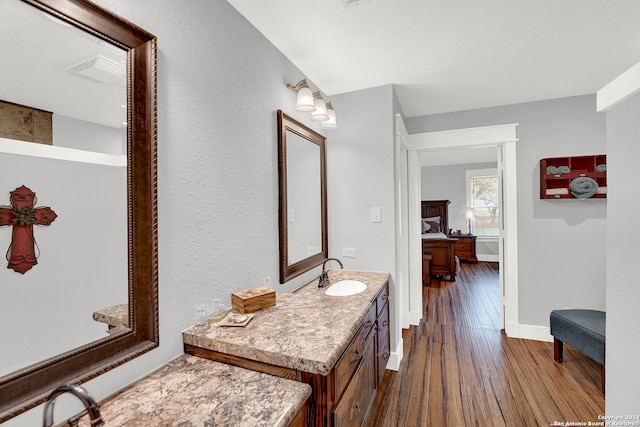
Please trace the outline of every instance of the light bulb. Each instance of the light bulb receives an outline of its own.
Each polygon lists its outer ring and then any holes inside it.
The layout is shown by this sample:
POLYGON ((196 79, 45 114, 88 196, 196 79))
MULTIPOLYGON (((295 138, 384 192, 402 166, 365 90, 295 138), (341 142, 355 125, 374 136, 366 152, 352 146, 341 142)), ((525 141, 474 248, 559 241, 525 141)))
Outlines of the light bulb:
POLYGON ((318 91, 314 95, 314 99, 315 111, 311 115, 311 120, 316 121, 323 122, 328 120, 329 118, 326 105, 324 101, 318 91))
POLYGON ((299 90, 298 89, 296 110, 302 112, 311 112, 315 111, 316 107, 315 108, 313 93, 305 82, 299 90))

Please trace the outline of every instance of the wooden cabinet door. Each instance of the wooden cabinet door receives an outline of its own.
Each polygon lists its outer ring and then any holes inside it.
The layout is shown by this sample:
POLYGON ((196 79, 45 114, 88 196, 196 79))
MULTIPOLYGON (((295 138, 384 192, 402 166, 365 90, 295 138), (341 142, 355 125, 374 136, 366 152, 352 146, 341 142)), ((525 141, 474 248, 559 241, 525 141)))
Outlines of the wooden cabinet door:
POLYGON ((386 303, 377 320, 377 334, 376 342, 377 340, 376 355, 376 390, 382 381, 382 380, 390 354, 389 314, 389 307, 386 303))
POLYGON ((367 339, 365 352, 361 363, 339 402, 335 407, 333 414, 334 427, 351 426, 361 426, 367 413, 373 398, 375 389, 375 349, 374 340, 377 333, 371 333, 367 339))

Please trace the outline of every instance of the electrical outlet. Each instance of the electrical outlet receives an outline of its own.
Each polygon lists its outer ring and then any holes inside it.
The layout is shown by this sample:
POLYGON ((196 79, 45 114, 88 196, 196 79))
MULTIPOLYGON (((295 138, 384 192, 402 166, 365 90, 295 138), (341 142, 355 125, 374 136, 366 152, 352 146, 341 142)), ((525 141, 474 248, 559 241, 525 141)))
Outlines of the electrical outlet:
POLYGON ((343 247, 342 249, 342 253, 343 257, 347 257, 354 258, 356 257, 356 249, 354 248, 349 248, 343 247))
POLYGON ((195 316, 194 320, 195 326, 198 326, 204 324, 207 320, 205 308, 203 304, 200 304, 196 306, 195 316))
POLYGON ((307 255, 310 256, 314 255, 321 252, 320 247, 318 246, 309 246, 307 249, 307 255))

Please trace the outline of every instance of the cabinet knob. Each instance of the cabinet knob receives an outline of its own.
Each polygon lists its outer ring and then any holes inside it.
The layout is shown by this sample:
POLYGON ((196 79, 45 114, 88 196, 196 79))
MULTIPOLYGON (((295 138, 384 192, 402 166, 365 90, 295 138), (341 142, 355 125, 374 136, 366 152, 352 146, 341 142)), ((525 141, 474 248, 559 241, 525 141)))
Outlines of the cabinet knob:
POLYGON ((350 360, 350 364, 358 363, 363 357, 356 348, 355 353, 355 357, 350 360))
POLYGON ((353 411, 352 409, 352 414, 350 418, 349 417, 349 422, 353 421, 354 418, 360 415, 361 411, 360 406, 358 401, 354 402, 353 408, 357 410, 358 411, 353 411))
POLYGON ((371 320, 367 320, 364 325, 365 328, 368 328, 372 326, 373 322, 371 320))

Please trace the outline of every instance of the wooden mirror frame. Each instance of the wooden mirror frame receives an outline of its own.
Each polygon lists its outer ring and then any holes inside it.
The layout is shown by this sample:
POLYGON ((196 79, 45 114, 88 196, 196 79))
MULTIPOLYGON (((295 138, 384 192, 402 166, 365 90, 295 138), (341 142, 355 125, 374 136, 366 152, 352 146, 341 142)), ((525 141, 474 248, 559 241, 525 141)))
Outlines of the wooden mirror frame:
POLYGON ((157 199, 156 46, 156 37, 122 18, 87 0, 21 0, 31 5, 126 51, 128 60, 127 88, 127 188, 128 230, 128 271, 129 329, 58 355, 4 376, 0 380, 0 423, 5 421, 43 402, 55 387, 64 383, 83 383, 158 346, 158 266, 157 199))
POLYGON ((285 114, 281 110, 277 110, 278 136, 278 145, 279 199, 279 241, 280 263, 280 283, 284 283, 289 280, 323 263, 328 257, 327 204, 326 169, 326 138, 303 125, 285 114), (287 181, 287 131, 294 133, 314 144, 318 145, 320 149, 320 193, 322 251, 316 254, 289 265, 288 258, 287 181))

